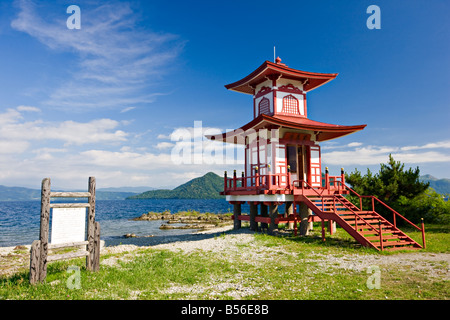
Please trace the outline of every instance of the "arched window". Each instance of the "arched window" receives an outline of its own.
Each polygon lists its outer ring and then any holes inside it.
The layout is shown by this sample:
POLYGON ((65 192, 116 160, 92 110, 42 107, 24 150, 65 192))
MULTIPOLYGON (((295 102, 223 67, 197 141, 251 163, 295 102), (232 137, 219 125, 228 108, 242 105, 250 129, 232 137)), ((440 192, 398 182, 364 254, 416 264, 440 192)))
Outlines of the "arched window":
POLYGON ((264 97, 264 99, 263 97, 259 103, 258 107, 259 111, 259 114, 270 114, 270 103, 269 99, 268 99, 264 97))
POLYGON ((300 114, 299 109, 299 102, 297 98, 296 98, 292 95, 288 95, 283 98, 283 100, 282 113, 291 114, 300 114))

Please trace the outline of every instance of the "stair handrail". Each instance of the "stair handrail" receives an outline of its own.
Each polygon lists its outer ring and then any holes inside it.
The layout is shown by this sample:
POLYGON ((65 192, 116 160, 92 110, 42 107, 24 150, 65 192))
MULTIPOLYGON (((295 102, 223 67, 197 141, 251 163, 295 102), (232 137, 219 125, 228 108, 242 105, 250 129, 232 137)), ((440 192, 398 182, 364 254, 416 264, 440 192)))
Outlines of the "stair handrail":
MULTIPOLYGON (((371 228, 376 232, 379 234, 381 232, 378 230, 374 227, 368 222, 363 218, 356 212, 352 209, 340 199, 334 195, 333 197, 346 207, 348 209, 360 219, 367 225, 371 228)), ((357 231, 358 233, 357 227, 356 218, 355 220, 355 231, 357 231)), ((336 213, 336 208, 335 211, 336 213)))
MULTIPOLYGON (((304 187, 303 183, 305 184, 319 196, 322 197, 326 196, 322 194, 317 191, 317 188, 313 188, 307 181, 303 180, 293 180, 292 183, 292 189, 295 189, 295 183, 297 182, 301 182, 302 184, 301 191, 302 189, 302 194, 304 194, 304 187)), ((323 190, 322 191, 323 193, 323 190)))
POLYGON ((422 228, 420 228, 395 210, 379 199, 377 197, 373 196, 360 195, 353 190, 353 189, 349 187, 344 183, 340 181, 339 182, 349 190, 350 190, 354 193, 359 196, 361 208, 361 212, 362 210, 362 198, 371 198, 372 200, 372 211, 376 212, 375 211, 374 204, 374 200, 376 200, 381 204, 391 211, 393 214, 393 222, 394 222, 393 226, 398 230, 399 230, 396 226, 396 215, 399 215, 398 216, 418 230, 422 232, 422 236, 423 248, 425 248, 425 234, 423 220, 422 218, 422 228))
MULTIPOLYGON (((368 196, 364 195, 360 197, 367 198, 372 198, 373 200, 377 200, 377 201, 388 209, 393 213, 393 224, 395 228, 396 226, 396 220, 395 216, 397 215, 404 220, 410 224, 418 230, 421 231, 422 229, 420 228, 412 222, 410 221, 402 215, 395 210, 379 199, 377 197, 373 196, 368 196)), ((374 203, 372 200, 372 206, 374 212, 374 203)))
MULTIPOLYGON (((308 182, 303 180, 295 180, 297 181, 301 181, 304 183, 316 192, 317 195, 322 198, 327 197, 332 198, 335 200, 337 200, 353 213, 357 217, 360 219, 366 224, 378 233, 379 231, 376 229, 369 223, 356 212, 352 209, 340 199, 334 195, 321 195, 320 193, 310 186, 308 182)), ((336 209, 335 202, 334 203, 334 211, 336 214, 336 209)), ((357 229, 357 225, 355 222, 355 231, 358 232, 357 229)), ((303 183, 302 185, 302 193, 303 191, 303 183)))

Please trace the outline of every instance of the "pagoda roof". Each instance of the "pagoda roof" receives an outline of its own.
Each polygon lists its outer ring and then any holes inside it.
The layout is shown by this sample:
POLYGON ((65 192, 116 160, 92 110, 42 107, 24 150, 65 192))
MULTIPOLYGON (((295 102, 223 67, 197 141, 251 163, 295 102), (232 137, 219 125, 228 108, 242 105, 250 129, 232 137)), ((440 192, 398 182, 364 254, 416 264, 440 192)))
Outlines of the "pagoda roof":
MULTIPOLYGON (((316 121, 305 118, 296 118, 287 116, 277 115, 272 116, 264 114, 260 114, 258 117, 238 129, 217 135, 207 135, 206 137, 211 140, 228 142, 231 138, 235 141, 234 137, 237 137, 243 134, 246 135, 247 130, 254 129, 254 130, 268 128, 266 129, 277 128, 285 128, 301 130, 312 131, 316 134, 316 141, 320 142, 329 140, 344 136, 364 129, 367 125, 350 125, 352 126, 330 124, 316 121)), ((237 143, 243 143, 244 139, 236 139, 237 143)))
POLYGON ((304 83, 303 87, 303 91, 310 91, 334 79, 339 74, 335 73, 319 73, 302 71, 290 68, 281 62, 281 58, 277 58, 276 63, 268 61, 266 61, 254 71, 247 76, 236 82, 226 85, 225 86, 227 89, 248 94, 254 95, 256 86, 257 85, 273 77, 281 77, 287 79, 302 81, 304 83))

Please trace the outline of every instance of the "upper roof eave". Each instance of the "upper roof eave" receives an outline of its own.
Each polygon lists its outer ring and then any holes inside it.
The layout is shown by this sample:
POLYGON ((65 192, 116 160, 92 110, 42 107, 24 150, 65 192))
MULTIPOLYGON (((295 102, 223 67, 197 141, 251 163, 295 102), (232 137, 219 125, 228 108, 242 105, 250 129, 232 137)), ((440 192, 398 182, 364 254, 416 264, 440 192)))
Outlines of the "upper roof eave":
POLYGON ((327 73, 307 72, 290 68, 283 64, 279 63, 275 63, 268 61, 266 61, 258 67, 258 68, 248 75, 240 80, 224 86, 227 89, 249 94, 254 94, 254 86, 259 83, 265 81, 267 76, 273 74, 278 74, 286 78, 290 78, 296 80, 305 81, 307 78, 310 82, 304 86, 304 91, 310 91, 334 79, 339 74, 335 73, 327 73))
POLYGON ((217 135, 207 135, 206 137, 211 140, 226 141, 230 138, 234 137, 246 132, 247 130, 265 126, 268 125, 275 125, 275 126, 293 129, 313 131, 317 133, 316 141, 325 141, 330 140, 350 134, 364 129, 367 125, 353 125, 349 126, 345 125, 337 125, 320 122, 304 118, 299 118, 297 122, 291 121, 281 116, 270 116, 265 114, 261 114, 256 118, 238 129, 217 135))

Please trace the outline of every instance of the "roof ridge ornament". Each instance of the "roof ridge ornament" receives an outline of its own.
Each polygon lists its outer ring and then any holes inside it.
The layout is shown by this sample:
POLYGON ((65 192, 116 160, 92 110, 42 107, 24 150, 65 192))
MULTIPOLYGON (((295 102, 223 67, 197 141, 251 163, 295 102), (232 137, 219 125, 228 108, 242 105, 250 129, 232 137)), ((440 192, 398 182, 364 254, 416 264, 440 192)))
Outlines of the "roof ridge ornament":
POLYGON ((286 66, 286 64, 280 62, 283 60, 278 56, 275 61, 275 63, 279 65, 286 66))

